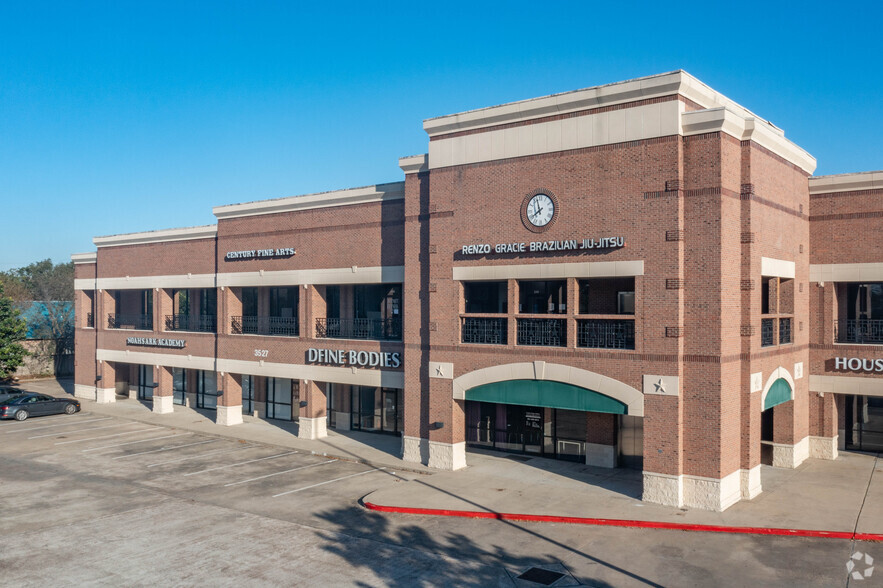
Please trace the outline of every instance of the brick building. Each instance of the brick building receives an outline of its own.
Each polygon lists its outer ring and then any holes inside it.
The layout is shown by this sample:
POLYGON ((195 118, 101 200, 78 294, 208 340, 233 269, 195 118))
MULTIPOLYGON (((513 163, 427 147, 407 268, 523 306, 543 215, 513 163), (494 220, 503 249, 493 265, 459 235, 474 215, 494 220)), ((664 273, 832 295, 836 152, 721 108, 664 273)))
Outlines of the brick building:
POLYGON ((159 414, 181 405, 216 411, 219 425, 236 425, 244 415, 298 421, 299 437, 322 438, 330 427, 401 435, 403 459, 449 470, 467 466, 469 447, 484 447, 642 471, 645 501, 720 510, 762 492, 760 464, 794 468, 808 458, 835 459, 839 449, 883 444, 883 409, 875 402, 883 393, 883 243, 882 172, 813 178, 816 161, 774 126, 683 72, 679 71, 426 120, 428 154, 400 158, 403 182, 215 207, 216 225, 94 238, 97 252, 76 255, 76 395, 108 403, 125 394, 149 401, 159 414))

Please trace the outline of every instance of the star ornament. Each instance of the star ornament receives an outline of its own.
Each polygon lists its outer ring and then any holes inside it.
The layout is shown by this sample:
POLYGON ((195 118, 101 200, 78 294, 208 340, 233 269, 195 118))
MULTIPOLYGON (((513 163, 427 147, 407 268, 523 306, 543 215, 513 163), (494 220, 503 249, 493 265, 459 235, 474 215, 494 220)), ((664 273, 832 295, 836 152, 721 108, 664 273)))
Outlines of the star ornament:
POLYGON ((444 377, 445 373, 444 375, 443 367, 440 365, 439 364, 436 368, 436 375, 442 377, 444 377))
POLYGON ((657 382, 653 384, 655 388, 657 394, 663 394, 663 395, 667 393, 664 380, 661 377, 657 382))

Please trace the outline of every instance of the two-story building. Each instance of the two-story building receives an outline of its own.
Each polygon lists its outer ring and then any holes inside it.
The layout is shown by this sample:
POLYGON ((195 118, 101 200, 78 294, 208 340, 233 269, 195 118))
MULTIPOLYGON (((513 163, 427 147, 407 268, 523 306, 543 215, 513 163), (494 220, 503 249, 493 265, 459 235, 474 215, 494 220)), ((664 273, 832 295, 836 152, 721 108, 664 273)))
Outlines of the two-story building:
POLYGON ((193 407, 216 411, 219 425, 241 424, 243 414, 298 422, 298 437, 321 438, 329 427, 401 435, 403 459, 447 470, 466 467, 471 446, 642 471, 645 501, 720 510, 762 492, 761 463, 793 468, 808 458, 836 459, 837 450, 883 443, 883 334, 883 246, 879 244, 883 172, 813 178, 816 161, 776 127, 682 71, 425 120, 429 153, 400 158, 403 182, 215 207, 217 225, 98 237, 94 253, 76 254, 76 394, 105 403, 129 395, 151 403, 158 414, 193 407))

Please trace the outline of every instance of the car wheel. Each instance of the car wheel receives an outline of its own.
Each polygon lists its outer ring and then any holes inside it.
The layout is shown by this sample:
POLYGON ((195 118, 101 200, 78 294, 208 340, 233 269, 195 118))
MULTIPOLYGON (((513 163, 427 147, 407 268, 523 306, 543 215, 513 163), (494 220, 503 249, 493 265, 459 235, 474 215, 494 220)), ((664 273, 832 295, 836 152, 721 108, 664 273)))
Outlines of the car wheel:
POLYGON ((15 420, 19 421, 23 421, 27 419, 29 415, 29 414, 26 410, 22 409, 22 410, 17 411, 14 416, 15 420))
POLYGON ((65 414, 71 415, 76 413, 77 409, 75 405, 71 404, 67 404, 64 410, 65 414))

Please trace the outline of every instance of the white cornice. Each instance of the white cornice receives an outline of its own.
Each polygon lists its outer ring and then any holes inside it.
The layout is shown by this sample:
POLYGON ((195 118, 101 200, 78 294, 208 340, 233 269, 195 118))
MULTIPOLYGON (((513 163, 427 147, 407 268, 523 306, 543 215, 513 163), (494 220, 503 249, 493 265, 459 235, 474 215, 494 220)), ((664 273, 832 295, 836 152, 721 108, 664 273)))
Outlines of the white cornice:
POLYGON ((93 243, 98 247, 107 247, 167 242, 215 238, 217 234, 217 225, 212 225, 170 229, 115 235, 97 237, 93 238, 93 243))
POLYGON ((429 169, 429 154, 422 154, 420 155, 415 155, 399 158, 399 165, 405 174, 416 173, 426 171, 429 169))
POLYGON ((680 95, 706 108, 726 107, 744 118, 753 118, 761 121, 776 133, 783 135, 781 130, 713 89, 683 70, 672 72, 515 102, 428 119, 424 121, 424 129, 431 137, 443 134, 529 120, 542 117, 672 95, 680 95))
POLYGON ((747 118, 725 106, 705 110, 685 112, 681 114, 681 135, 688 136, 714 132, 724 132, 741 141, 750 140, 766 148, 810 174, 815 170, 816 159, 786 138, 779 130, 756 118, 747 118))
POLYGON ((89 252, 87 253, 76 253, 71 255, 71 259, 74 264, 89 264, 96 263, 97 259, 97 252, 89 252))
POLYGON ((213 207, 213 213, 218 219, 222 219, 297 211, 321 208, 400 200, 404 198, 404 181, 385 184, 305 195, 213 207))
POLYGON ((810 194, 815 194, 862 190, 883 189, 883 171, 870 171, 866 172, 821 176, 813 177, 809 178, 809 188, 810 194))

